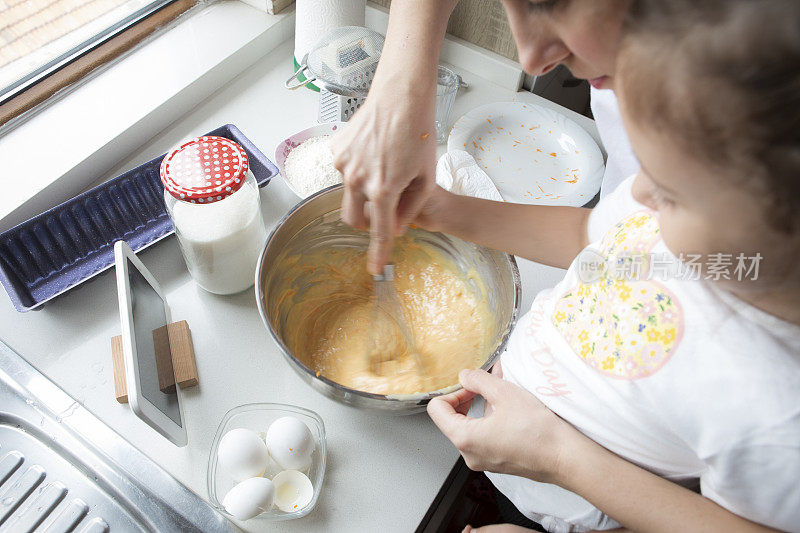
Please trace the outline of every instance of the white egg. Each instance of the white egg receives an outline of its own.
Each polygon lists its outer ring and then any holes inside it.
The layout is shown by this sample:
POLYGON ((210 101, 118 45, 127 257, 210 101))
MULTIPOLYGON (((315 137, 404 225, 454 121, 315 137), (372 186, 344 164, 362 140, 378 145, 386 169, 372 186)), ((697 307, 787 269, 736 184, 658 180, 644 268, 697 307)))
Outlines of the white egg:
POLYGON ((267 467, 269 460, 269 453, 263 440, 253 431, 243 428, 237 428, 229 431, 221 438, 218 448, 218 460, 222 469, 237 481, 261 475, 267 467))
POLYGON ((275 496, 274 503, 281 510, 287 512, 295 512, 300 510, 309 504, 313 496, 314 492, 312 484, 308 477, 299 471, 293 470, 287 470, 277 474, 273 480, 275 491, 275 496))
POLYGON ((310 462, 311 456, 315 447, 315 442, 312 434, 307 425, 295 417, 287 416, 275 420, 268 429, 266 436, 266 445, 272 458, 284 469, 291 470, 297 470, 306 468, 310 462))
POLYGON ((247 520, 256 516, 262 512, 268 511, 272 509, 276 493, 274 484, 269 479, 258 477, 255 477, 245 480, 234 486, 226 495, 223 500, 223 505, 226 511, 239 520, 247 520))

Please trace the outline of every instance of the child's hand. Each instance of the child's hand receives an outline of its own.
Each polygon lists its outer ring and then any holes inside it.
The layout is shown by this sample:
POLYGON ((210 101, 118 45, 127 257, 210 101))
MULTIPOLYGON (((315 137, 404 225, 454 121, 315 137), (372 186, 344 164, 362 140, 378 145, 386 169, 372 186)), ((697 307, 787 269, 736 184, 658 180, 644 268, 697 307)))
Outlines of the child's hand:
POLYGON ((431 400, 427 409, 432 420, 460 451, 469 469, 524 476, 539 481, 554 483, 560 479, 565 461, 569 460, 568 446, 573 440, 585 437, 553 413, 529 392, 511 383, 480 370, 463 370, 459 376, 463 389, 431 400), (466 416, 467 409, 477 394, 482 395, 488 404, 484 418, 471 418, 466 416))
POLYGON ((447 191, 436 185, 429 195, 422 207, 411 223, 432 232, 444 231, 443 223, 445 222, 447 214, 447 209, 454 194, 447 191))

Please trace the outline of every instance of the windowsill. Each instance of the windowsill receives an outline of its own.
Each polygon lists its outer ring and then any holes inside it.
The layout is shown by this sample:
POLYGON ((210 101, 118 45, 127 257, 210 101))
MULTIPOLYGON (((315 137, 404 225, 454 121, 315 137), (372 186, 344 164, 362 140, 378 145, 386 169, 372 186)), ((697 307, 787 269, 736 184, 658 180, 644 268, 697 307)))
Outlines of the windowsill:
MULTIPOLYGON (((294 35, 294 9, 290 8, 277 15, 269 15, 236 0, 219 0, 148 42, 8 133, 0 139, 0 155, 5 177, 16 182, 0 198, 0 232, 7 229, 77 194, 109 176, 130 154, 270 52, 294 35)), ((521 86, 523 72, 518 63, 448 35, 442 49, 441 60, 474 73, 514 92, 521 86)), ((366 26, 385 34, 389 12, 373 4, 367 5, 366 26)), ((292 66, 287 61, 287 78, 292 66)))
POLYGON ((0 159, 6 180, 14 182, 0 198, 0 232, 82 191, 153 136, 291 36, 294 29, 294 13, 292 9, 277 15, 269 15, 236 0, 220 0, 150 41, 0 138, 0 159))

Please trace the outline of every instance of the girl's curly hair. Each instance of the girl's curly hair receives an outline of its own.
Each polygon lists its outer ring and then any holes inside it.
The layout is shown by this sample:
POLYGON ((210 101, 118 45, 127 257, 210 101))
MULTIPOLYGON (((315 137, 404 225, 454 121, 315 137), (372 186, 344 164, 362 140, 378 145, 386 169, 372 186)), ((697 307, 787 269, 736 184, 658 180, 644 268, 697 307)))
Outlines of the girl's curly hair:
POLYGON ((619 66, 627 107, 635 118, 663 132, 694 156, 735 180, 728 183, 749 187, 763 204, 769 223, 781 231, 792 234, 799 229, 800 195, 800 0, 634 0, 626 18, 625 34, 619 58, 619 66))

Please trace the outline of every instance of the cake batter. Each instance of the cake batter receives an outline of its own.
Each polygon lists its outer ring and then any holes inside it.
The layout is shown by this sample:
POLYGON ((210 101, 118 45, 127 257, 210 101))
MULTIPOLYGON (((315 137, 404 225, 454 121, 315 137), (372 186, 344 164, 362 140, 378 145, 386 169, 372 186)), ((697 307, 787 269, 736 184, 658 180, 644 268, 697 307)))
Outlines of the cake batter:
MULTIPOLYGON (((286 342, 298 359, 321 375, 350 388, 380 394, 408 394, 431 391, 456 384, 459 371, 465 368, 478 368, 496 346, 490 345, 492 318, 484 297, 470 285, 468 276, 443 254, 428 244, 418 244, 406 237, 397 242, 394 256, 395 268, 395 285, 413 341, 413 347, 409 347, 396 323, 385 315, 376 316, 373 300, 373 278, 366 271, 365 251, 352 247, 333 247, 287 258, 292 264, 281 288, 278 309, 282 309, 286 342), (369 345, 373 336, 381 349, 379 354, 369 345)), ((481 280, 473 278, 480 292, 484 289, 481 280)))

